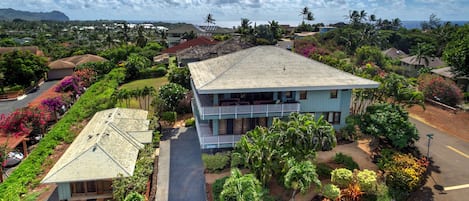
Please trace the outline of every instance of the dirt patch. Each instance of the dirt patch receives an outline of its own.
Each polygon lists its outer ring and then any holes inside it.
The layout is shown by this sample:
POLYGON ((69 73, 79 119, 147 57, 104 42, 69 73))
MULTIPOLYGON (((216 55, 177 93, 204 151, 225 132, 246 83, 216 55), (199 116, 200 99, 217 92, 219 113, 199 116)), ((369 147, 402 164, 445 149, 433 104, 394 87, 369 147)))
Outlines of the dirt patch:
POLYGON ((430 104, 425 104, 426 109, 424 110, 419 106, 414 106, 407 109, 410 115, 410 116, 431 126, 444 132, 462 139, 469 142, 469 112, 459 111, 455 113, 452 111, 445 110, 430 104))
POLYGON ((354 161, 358 164, 361 170, 366 169, 376 171, 378 170, 377 165, 372 162, 370 157, 371 149, 369 145, 371 139, 363 139, 349 144, 341 145, 336 146, 333 150, 329 151, 319 152, 318 153, 317 161, 323 163, 328 163, 332 160, 336 153, 340 152, 347 155, 352 157, 354 161))
POLYGON ((192 113, 188 113, 186 114, 178 115, 177 120, 173 125, 172 127, 174 128, 178 128, 183 127, 185 126, 185 122, 188 118, 189 119, 193 117, 193 114, 192 113))

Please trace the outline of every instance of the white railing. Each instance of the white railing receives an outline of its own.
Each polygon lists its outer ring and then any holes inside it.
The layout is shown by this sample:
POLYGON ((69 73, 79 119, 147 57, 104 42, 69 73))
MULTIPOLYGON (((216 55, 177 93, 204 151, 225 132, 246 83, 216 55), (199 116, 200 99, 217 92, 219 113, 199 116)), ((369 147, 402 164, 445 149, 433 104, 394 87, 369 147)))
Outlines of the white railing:
MULTIPOLYGON (((220 145, 228 145, 228 144, 232 147, 234 147, 236 143, 240 140, 242 135, 219 135, 217 136, 202 136, 202 142, 204 142, 200 145, 203 147, 209 147, 218 148, 223 147, 220 145)), ((227 146, 222 146, 225 147, 227 146)))

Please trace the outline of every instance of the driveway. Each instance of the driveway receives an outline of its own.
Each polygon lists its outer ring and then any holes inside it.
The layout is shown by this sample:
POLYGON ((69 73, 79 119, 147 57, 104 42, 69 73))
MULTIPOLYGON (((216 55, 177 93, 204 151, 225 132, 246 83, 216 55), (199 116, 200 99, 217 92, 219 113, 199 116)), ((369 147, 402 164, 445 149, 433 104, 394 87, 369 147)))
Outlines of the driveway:
POLYGON ((171 130, 170 162, 169 190, 168 201, 206 201, 204 170, 199 142, 195 128, 183 128, 185 127, 171 130))
POLYGON ((425 193, 426 200, 435 200, 439 201, 454 200, 464 200, 465 196, 469 195, 469 142, 445 133, 439 130, 429 126, 415 119, 411 118, 411 122, 415 124, 420 134, 420 140, 416 142, 416 145, 420 150, 422 154, 426 155, 428 150, 428 139, 427 134, 432 133, 433 135, 433 139, 430 144, 429 155, 433 163, 431 169, 431 175, 420 193, 425 193))
POLYGON ((0 114, 8 114, 19 108, 22 108, 27 106, 29 102, 30 102, 54 85, 60 80, 55 80, 53 81, 47 81, 42 84, 38 90, 32 93, 27 94, 25 98, 21 100, 9 101, 0 102, 0 114))

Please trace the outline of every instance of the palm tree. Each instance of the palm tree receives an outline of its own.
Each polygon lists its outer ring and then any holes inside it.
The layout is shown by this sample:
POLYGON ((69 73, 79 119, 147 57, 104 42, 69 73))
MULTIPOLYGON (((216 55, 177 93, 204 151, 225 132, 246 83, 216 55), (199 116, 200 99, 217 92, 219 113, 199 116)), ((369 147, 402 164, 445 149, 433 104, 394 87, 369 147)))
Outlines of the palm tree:
POLYGON ((245 35, 249 34, 250 33, 252 28, 251 26, 252 22, 249 19, 245 18, 241 18, 241 24, 238 30, 240 34, 245 35))
POLYGON ((206 16, 205 21, 207 24, 207 30, 210 30, 210 24, 215 24, 215 21, 217 20, 214 19, 212 14, 210 13, 206 16))
POLYGON ((122 27, 120 32, 119 33, 121 34, 123 41, 123 43, 124 41, 126 45, 127 44, 130 38, 128 34, 129 34, 129 27, 128 27, 126 22, 125 21, 122 27))
POLYGON ((262 188, 260 182, 251 174, 242 175, 239 169, 233 168, 231 171, 231 176, 226 180, 221 193, 220 194, 220 200, 223 201, 233 200, 242 201, 260 201, 263 195, 262 188))
POLYGON ((281 38, 281 30, 278 22, 274 20, 270 21, 268 23, 274 39, 277 40, 281 38))
POLYGON ((302 22, 304 25, 304 22, 307 18, 308 14, 311 13, 308 7, 306 6, 301 10, 300 15, 302 15, 302 22))
POLYGON ((284 183, 285 187, 293 189, 291 200, 294 201, 296 193, 299 191, 304 194, 310 187, 314 183, 317 187, 321 187, 321 183, 316 172, 316 168, 310 161, 306 161, 298 162, 293 159, 288 159, 288 163, 290 167, 288 171, 284 177, 284 183))
POLYGON ((422 60, 424 61, 424 65, 426 68, 429 64, 429 58, 431 57, 434 50, 433 46, 429 44, 425 43, 418 43, 416 47, 417 48, 411 49, 411 52, 413 52, 413 55, 417 57, 414 58, 418 61, 418 65, 421 65, 422 60))

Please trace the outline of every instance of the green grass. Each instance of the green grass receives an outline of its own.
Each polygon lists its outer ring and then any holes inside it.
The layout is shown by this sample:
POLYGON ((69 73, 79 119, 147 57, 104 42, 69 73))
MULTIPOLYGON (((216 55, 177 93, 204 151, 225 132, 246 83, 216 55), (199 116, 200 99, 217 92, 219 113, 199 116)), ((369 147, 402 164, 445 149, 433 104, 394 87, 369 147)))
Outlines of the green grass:
POLYGON ((176 62, 175 63, 176 59, 176 58, 177 57, 173 56, 169 58, 169 69, 174 68, 172 67, 177 67, 176 62))
MULTIPOLYGON (((131 90, 145 87, 146 86, 153 86, 158 93, 159 88, 169 82, 166 76, 164 77, 154 78, 137 80, 127 83, 121 86, 121 89, 126 89, 131 90)), ((131 99, 129 108, 139 108, 139 102, 135 99, 131 99)), ((116 107, 126 107, 126 103, 122 104, 117 103, 116 107)))
POLYGON ((153 78, 148 79, 144 79, 132 81, 121 86, 122 89, 133 89, 142 88, 146 86, 153 86, 157 91, 159 88, 159 87, 168 83, 170 83, 169 82, 166 76, 165 77, 153 78))

